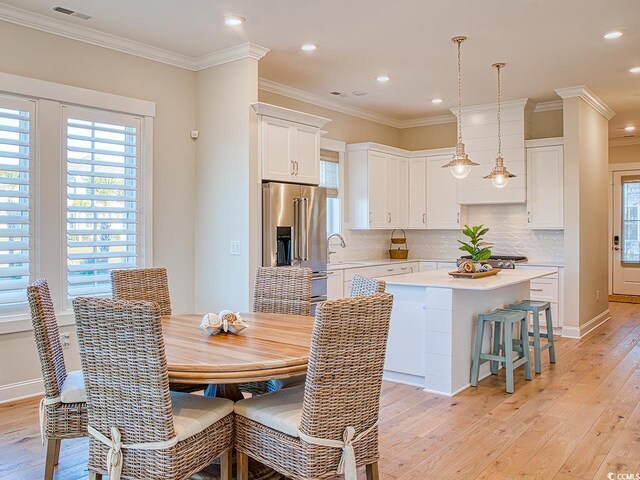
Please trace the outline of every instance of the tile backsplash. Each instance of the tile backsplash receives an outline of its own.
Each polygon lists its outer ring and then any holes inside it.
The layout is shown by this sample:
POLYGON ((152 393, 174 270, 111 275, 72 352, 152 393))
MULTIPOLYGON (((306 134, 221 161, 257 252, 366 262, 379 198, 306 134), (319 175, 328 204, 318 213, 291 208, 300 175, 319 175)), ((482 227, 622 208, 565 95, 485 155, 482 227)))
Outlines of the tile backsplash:
MULTIPOLYGON (((517 254, 527 256, 530 260, 556 262, 562 263, 564 258, 563 248, 564 234, 562 230, 532 230, 527 227, 527 213, 525 205, 476 205, 468 207, 468 225, 483 224, 491 229, 485 239, 494 244, 492 251, 499 254, 517 254)), ((340 248, 338 239, 331 239, 331 250, 337 252, 331 256, 331 262, 384 259, 388 257, 390 230, 377 230, 369 231, 345 229, 342 234, 348 247, 340 248)), ((406 230, 408 240, 409 258, 455 259, 462 253, 458 250, 458 240, 464 237, 459 230, 406 230)))

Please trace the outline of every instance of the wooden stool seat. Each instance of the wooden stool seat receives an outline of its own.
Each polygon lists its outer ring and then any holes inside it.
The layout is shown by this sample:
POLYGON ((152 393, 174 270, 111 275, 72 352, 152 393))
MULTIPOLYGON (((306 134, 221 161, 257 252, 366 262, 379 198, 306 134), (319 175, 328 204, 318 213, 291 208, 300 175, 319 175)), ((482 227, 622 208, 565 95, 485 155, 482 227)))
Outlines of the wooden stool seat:
POLYGON ((534 339, 528 343, 534 346, 534 353, 535 373, 541 374, 541 353, 545 350, 549 350, 550 363, 555 363, 555 348, 553 332, 553 324, 551 310, 551 306, 549 302, 529 300, 525 300, 510 305, 509 309, 527 312, 531 312, 533 317, 532 323, 534 329, 527 334, 534 339), (540 332, 540 313, 544 311, 545 313, 546 326, 547 330, 545 334, 540 332), (547 339, 547 343, 543 346, 540 341, 541 337, 547 339))
POLYGON ((525 365, 525 380, 531 380, 531 373, 528 341, 527 312, 518 310, 497 309, 489 313, 478 315, 478 320, 476 332, 476 338, 471 377, 471 386, 478 386, 480 364, 491 360, 491 374, 497 374, 500 363, 504 364, 506 372, 506 393, 514 393, 513 370, 521 365, 525 365), (482 346, 484 334, 484 325, 488 322, 494 322, 494 331, 492 351, 488 354, 482 353, 482 346), (520 325, 521 338, 513 338, 513 325, 520 325), (514 352, 518 352, 518 358, 514 360, 514 352))

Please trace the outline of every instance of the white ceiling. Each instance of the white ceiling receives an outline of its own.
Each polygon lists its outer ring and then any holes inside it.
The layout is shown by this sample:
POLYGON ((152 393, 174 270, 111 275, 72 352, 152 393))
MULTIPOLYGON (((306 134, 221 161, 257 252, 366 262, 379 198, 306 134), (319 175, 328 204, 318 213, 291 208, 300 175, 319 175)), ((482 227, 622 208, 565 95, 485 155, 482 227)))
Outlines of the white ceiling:
POLYGON ((640 2, 636 0, 456 0, 349 0, 326 0, 314 2, 294 0, 191 0, 182 2, 162 0, 2 0, 7 4, 52 18, 104 32, 194 58, 246 42, 253 42, 272 49, 260 62, 260 77, 356 107, 401 120, 445 115, 455 103, 455 48, 449 39, 455 35, 464 34, 470 38, 463 46, 464 104, 469 105, 495 102, 495 73, 490 64, 498 61, 507 62, 503 77, 505 100, 528 97, 537 102, 557 100, 554 88, 587 85, 617 113, 610 123, 611 137, 623 136, 625 125, 636 124, 640 136, 640 74, 628 74, 629 67, 640 66, 640 2), (58 5, 92 15, 93 19, 86 21, 52 12, 52 8, 58 5), (229 14, 243 15, 247 20, 242 27, 226 27, 221 18, 229 14), (626 34, 618 40, 603 40, 602 33, 620 29, 626 34), (318 50, 312 53, 301 52, 300 45, 305 42, 318 43, 318 50), (376 83, 375 76, 384 73, 393 77, 387 84, 376 83), (368 95, 359 98, 350 94, 357 89, 367 91, 368 95), (428 101, 435 96, 445 101, 437 107, 428 101), (333 90, 348 93, 344 98, 328 95, 333 90))

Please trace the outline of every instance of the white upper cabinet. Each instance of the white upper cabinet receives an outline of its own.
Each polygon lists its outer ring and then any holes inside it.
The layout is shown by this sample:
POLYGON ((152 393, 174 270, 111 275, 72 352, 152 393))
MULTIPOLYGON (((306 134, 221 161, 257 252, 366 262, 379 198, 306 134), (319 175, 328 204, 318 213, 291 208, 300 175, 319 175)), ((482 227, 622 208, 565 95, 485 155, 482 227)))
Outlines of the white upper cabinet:
POLYGON ((292 159, 295 163, 295 180, 297 183, 314 184, 319 184, 320 152, 320 133, 318 128, 300 124, 293 124, 292 128, 293 138, 293 152, 292 159))
POLYGON ((350 228, 359 229, 388 229, 406 227, 408 220, 408 185, 409 163, 407 158, 392 154, 365 149, 348 151, 347 166, 347 187, 350 228))
POLYGON ((534 229, 564 229, 563 212, 563 145, 559 144, 553 145, 543 145, 559 139, 553 139, 549 141, 528 141, 527 156, 527 217, 528 227, 534 229))
POLYGON ((426 186, 427 182, 426 173, 426 157, 409 158, 409 201, 408 224, 409 228, 426 228, 426 203, 427 199, 426 192, 426 186))
POLYGON ((259 133, 259 152, 262 170, 262 180, 298 183, 317 185, 319 181, 320 149, 320 128, 331 120, 328 119, 263 103, 256 103, 252 106, 258 115, 260 124, 259 133))
POLYGON ((448 168, 442 168, 442 166, 450 161, 451 155, 426 156, 426 228, 431 229, 457 229, 466 222, 466 208, 458 204, 458 180, 452 175, 448 168))
POLYGON ((287 121, 275 118, 263 117, 260 123, 262 170, 262 178, 265 179, 279 181, 291 181, 291 178, 295 176, 295 166, 291 150, 292 146, 292 122, 287 121))

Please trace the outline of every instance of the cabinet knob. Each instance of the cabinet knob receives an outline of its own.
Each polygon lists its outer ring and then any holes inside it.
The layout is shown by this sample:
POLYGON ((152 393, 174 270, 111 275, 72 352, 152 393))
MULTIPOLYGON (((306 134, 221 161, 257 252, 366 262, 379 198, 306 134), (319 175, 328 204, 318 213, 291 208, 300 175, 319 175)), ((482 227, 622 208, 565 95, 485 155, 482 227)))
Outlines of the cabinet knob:
POLYGON ((423 212, 422 219, 422 223, 425 224, 426 224, 426 212, 423 212))
POLYGON ((370 210, 369 215, 369 223, 372 223, 372 213, 370 210))
POLYGON ((291 168, 290 174, 293 176, 295 175, 295 163, 293 160, 291 162, 290 160, 291 168))
POLYGON ((531 213, 529 210, 527 213, 527 222, 529 225, 530 221, 531 213))
POLYGON ((460 214, 458 211, 457 216, 457 222, 459 225, 460 221, 460 214))
POLYGON ((388 212, 388 223, 391 223, 391 217, 392 219, 391 214, 391 213, 388 212))

